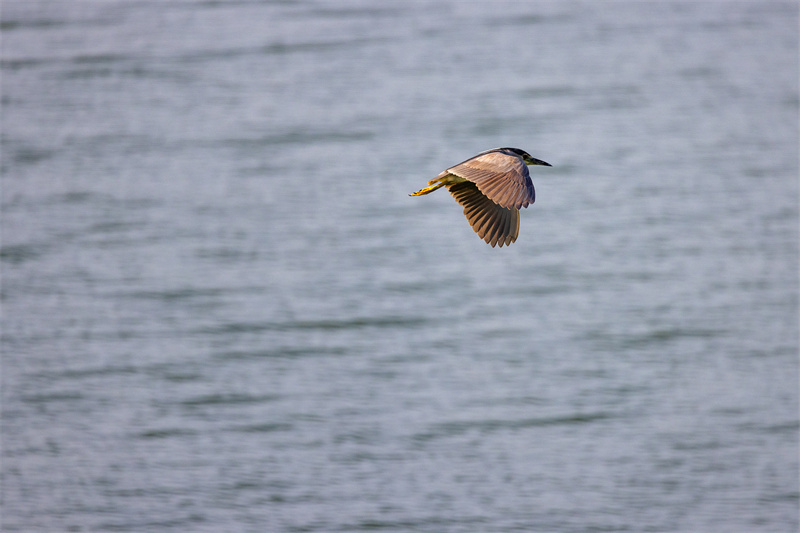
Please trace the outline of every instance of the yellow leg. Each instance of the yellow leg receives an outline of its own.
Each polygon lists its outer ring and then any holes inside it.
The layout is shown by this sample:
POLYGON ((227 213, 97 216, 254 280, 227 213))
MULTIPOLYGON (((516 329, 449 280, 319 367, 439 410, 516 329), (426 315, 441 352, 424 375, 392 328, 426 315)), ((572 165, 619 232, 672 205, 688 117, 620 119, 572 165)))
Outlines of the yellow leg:
POLYGON ((465 179, 451 174, 447 174, 441 177, 437 177, 427 182, 429 186, 409 195, 410 196, 418 196, 427 194, 445 186, 449 187, 451 185, 465 181, 465 179))
POLYGON ((441 180, 440 182, 429 186, 422 189, 416 192, 409 194, 409 196, 418 196, 427 194, 444 186, 445 182, 441 180))

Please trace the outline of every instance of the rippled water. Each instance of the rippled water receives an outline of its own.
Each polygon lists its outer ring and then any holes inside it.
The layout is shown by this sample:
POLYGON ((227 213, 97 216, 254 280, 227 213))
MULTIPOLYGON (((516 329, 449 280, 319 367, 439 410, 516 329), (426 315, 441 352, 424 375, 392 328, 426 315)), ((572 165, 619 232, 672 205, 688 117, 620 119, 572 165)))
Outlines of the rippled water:
POLYGON ((3 531, 660 531, 797 531, 798 511, 798 3, 792 2, 186 2, 5 0, 2 12, 2 521, 3 531), (518 146, 555 167, 532 167, 538 202, 522 213, 520 238, 510 248, 492 249, 477 238, 446 191, 418 198, 407 197, 446 167, 494 146, 518 146))

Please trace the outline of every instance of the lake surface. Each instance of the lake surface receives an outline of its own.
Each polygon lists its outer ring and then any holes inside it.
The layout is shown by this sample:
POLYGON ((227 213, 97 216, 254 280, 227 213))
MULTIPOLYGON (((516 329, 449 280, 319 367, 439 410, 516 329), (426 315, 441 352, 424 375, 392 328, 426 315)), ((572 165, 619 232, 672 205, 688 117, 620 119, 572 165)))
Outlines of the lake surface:
POLYGON ((2 11, 2 522, 3 531, 386 532, 793 532, 798 524, 798 2, 553 2, 70 1, 5 0, 2 11), (554 166, 532 168, 538 202, 522 212, 520 236, 510 247, 492 249, 478 238, 447 191, 408 198, 446 167, 497 145, 519 147, 554 166))

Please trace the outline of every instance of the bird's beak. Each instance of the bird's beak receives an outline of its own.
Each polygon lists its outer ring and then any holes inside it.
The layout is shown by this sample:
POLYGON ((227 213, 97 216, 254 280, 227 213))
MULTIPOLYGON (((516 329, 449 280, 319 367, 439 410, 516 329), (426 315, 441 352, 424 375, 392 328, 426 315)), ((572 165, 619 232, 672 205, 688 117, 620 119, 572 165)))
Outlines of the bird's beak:
POLYGON ((553 166, 548 163, 541 160, 537 159, 531 157, 525 164, 529 165, 553 166))

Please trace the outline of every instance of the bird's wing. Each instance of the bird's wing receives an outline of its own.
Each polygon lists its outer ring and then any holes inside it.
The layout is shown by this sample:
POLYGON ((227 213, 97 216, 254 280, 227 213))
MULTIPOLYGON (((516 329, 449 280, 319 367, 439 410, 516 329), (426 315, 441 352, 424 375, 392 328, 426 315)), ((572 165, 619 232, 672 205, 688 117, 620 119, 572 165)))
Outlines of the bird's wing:
POLYGON ((517 208, 525 207, 535 202, 535 190, 527 167, 523 161, 517 157, 498 152, 490 152, 475 157, 446 170, 445 172, 461 177, 474 183, 482 193, 494 202, 505 208, 517 208))
POLYGON ((510 244, 515 241, 518 235, 520 222, 519 211, 515 208, 503 208, 483 194, 473 182, 465 181, 446 186, 458 203, 464 207, 463 211, 474 231, 487 243, 494 247, 498 244, 501 246, 510 244))

